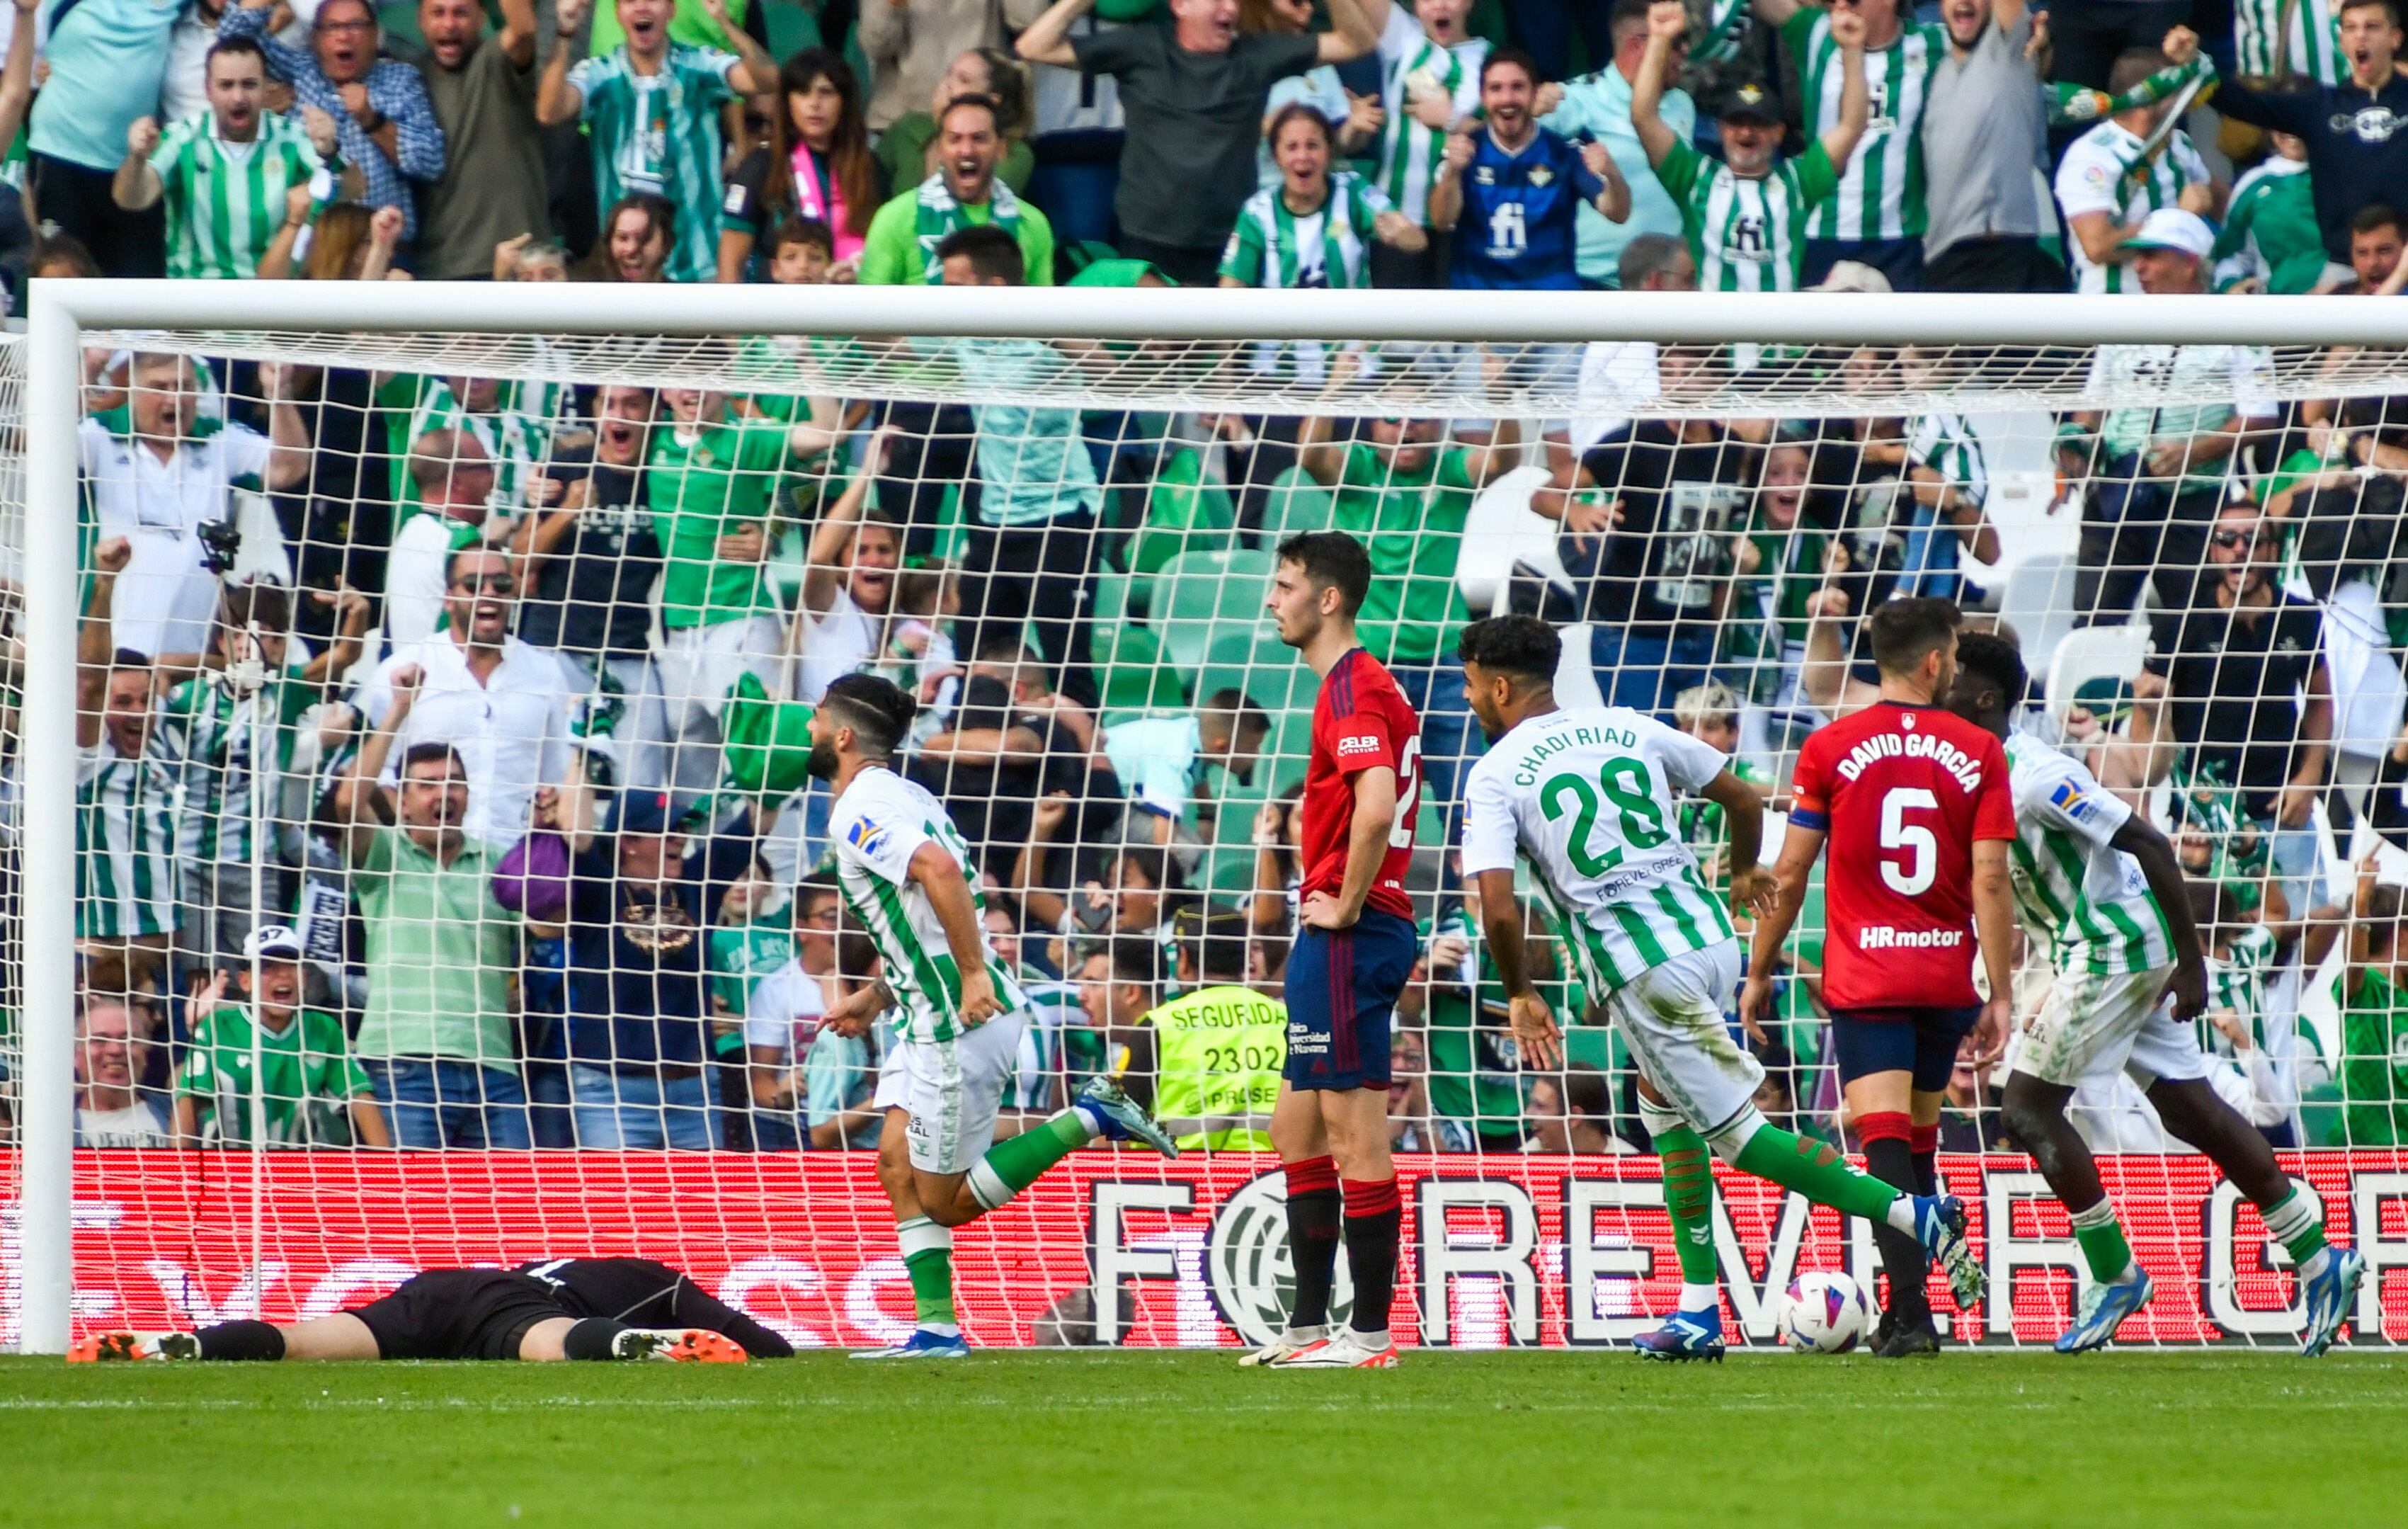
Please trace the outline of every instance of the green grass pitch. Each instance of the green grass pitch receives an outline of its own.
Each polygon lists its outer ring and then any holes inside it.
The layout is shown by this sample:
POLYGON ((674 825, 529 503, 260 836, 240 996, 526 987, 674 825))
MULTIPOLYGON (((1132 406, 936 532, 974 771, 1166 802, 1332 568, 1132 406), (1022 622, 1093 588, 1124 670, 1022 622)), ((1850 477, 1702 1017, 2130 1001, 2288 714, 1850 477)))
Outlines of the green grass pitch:
POLYGON ((2319 1363, 2249 1352, 1954 1355, 1925 1363, 1745 1355, 1719 1366, 1647 1366, 1626 1353, 1413 1355, 1392 1373, 1271 1375, 1236 1369, 1231 1354, 1127 1352, 991 1353, 961 1363, 870 1366, 831 1353, 744 1366, 379 1364, 81 1367, 29 1358, 0 1362, 0 1525, 1077 1525, 1079 1529, 1354 1525, 1708 1525, 2371 1524, 2408 1518, 2408 1355, 2339 1353, 2319 1363))

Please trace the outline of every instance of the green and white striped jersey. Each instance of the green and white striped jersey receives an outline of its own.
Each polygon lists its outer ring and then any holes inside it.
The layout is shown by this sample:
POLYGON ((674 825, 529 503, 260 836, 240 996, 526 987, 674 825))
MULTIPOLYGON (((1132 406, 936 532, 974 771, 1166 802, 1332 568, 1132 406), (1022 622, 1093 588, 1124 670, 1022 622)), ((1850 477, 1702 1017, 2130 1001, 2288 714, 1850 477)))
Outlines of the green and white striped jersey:
POLYGON ((1945 483, 1976 507, 1985 504, 1988 486, 1985 459, 1977 437, 1960 414, 1937 410, 1913 420, 1907 450, 1910 461, 1937 472, 1945 483))
POLYGON ((1279 187, 1255 192, 1242 206, 1220 263, 1220 274, 1266 289, 1369 287, 1368 249, 1376 240, 1376 219, 1395 207, 1385 194, 1353 172, 1340 170, 1330 173, 1328 195, 1321 208, 1306 215, 1290 210, 1279 187))
POLYGON ((2100 123, 2069 146, 2057 170, 2053 188, 2068 225, 2065 250, 2077 279, 2077 290, 2083 294, 2140 292, 2139 281, 2121 262, 2102 267, 2090 261, 2070 225, 2075 218, 2090 212, 2105 212, 2123 227, 2137 224, 2152 210, 2176 206, 2186 185, 2211 180, 2210 171, 2186 133, 2179 129, 2169 135, 2154 156, 2143 162, 2143 139, 2112 120, 2100 123))
POLYGON ((1684 232, 1698 270, 1700 291, 1793 291, 1798 287, 1809 214, 1836 192, 1839 179, 1822 144, 1813 142, 1797 158, 1777 163, 1764 179, 1739 178, 1727 164, 1700 153, 1684 141, 1676 141, 1656 170, 1657 180, 1681 209, 1684 232))
POLYGON ((2136 861, 2112 845, 2114 836, 2132 815, 2130 808, 2100 786, 2079 762, 2027 734, 2014 733, 2005 742, 2017 830, 2012 848, 2011 883, 2027 931, 2048 942, 2056 970, 2116 974, 2161 969, 2176 960, 2171 930, 2136 861))
POLYGON ((256 137, 249 143, 232 143, 219 137, 215 113, 205 110, 172 123, 163 133, 149 163, 161 179, 167 232, 166 271, 178 279, 252 279, 259 263, 285 220, 287 192, 326 167, 302 127, 284 116, 262 113, 256 137))
MULTIPOLYGON (((910 859, 923 844, 934 841, 965 868, 973 863, 967 846, 938 798, 886 768, 872 766, 858 774, 829 810, 830 843, 842 895, 851 917, 870 936, 882 959, 883 979, 897 1000, 896 1038, 915 1042, 950 1042, 961 1036, 959 973, 944 931, 924 889, 910 876, 910 859)), ((1025 1008, 1027 1001, 1015 977, 987 947, 984 960, 996 992, 1006 1012, 1025 1008)), ((973 880, 968 892, 979 914, 983 915, 983 899, 973 880)))
POLYGON ((2349 65, 2341 49, 2338 16, 2344 0, 2236 0, 2233 10, 2233 35, 2238 71, 2242 76, 2275 79, 2286 74, 2305 76, 2325 86, 2337 86, 2349 78, 2349 65))
POLYGON ((238 698, 221 671, 207 671, 172 688, 154 725, 153 748, 180 779, 179 855, 198 863, 246 865, 251 861, 254 799, 275 836, 283 771, 290 762, 297 720, 321 697, 318 688, 305 681, 300 666, 289 666, 285 673, 268 684, 256 700, 238 698), (274 766, 263 777, 251 768, 253 722, 263 709, 276 756, 274 766))
MULTIPOLYGON (((2235 933, 2225 955, 2210 955, 2206 962, 2209 981, 2208 1010, 2231 1012, 2248 1026, 2255 1045, 2266 1048, 2266 988, 2275 967, 2279 946, 2271 930, 2254 922, 2235 933)), ((2211 1055, 2232 1056, 2232 1045, 2202 1016, 2198 1022, 2201 1049, 2211 1055)))
POLYGON ((1383 71, 1382 102, 1385 116, 1380 151, 1378 183, 1393 204, 1417 224, 1427 225, 1427 195, 1443 158, 1445 133, 1416 122, 1411 108, 1411 96, 1442 94, 1451 99, 1455 120, 1470 115, 1479 106, 1479 72, 1491 46, 1485 38, 1471 38, 1446 48, 1430 38, 1406 3, 1394 4, 1378 47, 1383 71))
POLYGON ((1467 777, 1462 841, 1464 875, 1513 868, 1518 852, 1531 862, 1535 885, 1557 923, 1579 979, 1593 1001, 1600 999, 1675 955, 1712 947, 1734 937, 1731 923, 1681 834, 1674 792, 1700 788, 1726 768, 1726 757, 1711 746, 1635 710, 1599 707, 1555 711, 1527 719, 1492 744, 1467 777))
MULTIPOLYGON (((564 395, 558 383, 504 383, 492 411, 472 411, 466 407, 445 378, 421 378, 402 449, 437 428, 463 430, 478 440, 494 468, 494 505, 524 508, 527 481, 548 454, 552 432, 563 408, 564 395), (522 407, 521 398, 535 408, 522 407)), ((399 503, 413 508, 419 501, 418 486, 408 476, 405 455, 395 491, 399 503)), ((395 526, 415 512, 405 507, 395 526)))
MULTIPOLYGON (((1870 240, 1921 237, 1928 224, 1920 124, 1931 75, 1946 53, 1945 31, 1939 25, 1906 22, 1892 45, 1863 52, 1869 96, 1867 123, 1842 177, 1835 201, 1814 210, 1807 236, 1826 239, 1870 240)), ((1801 75, 1804 134, 1815 139, 1838 123, 1844 82, 1842 50, 1831 36, 1828 11, 1804 6, 1783 25, 1783 37, 1801 75)))
POLYGON ((95 746, 78 750, 78 776, 76 923, 78 938, 122 938, 172 932, 177 926, 179 882, 177 861, 176 781, 165 762, 150 753, 127 759, 106 736, 95 746))
POLYGON ((625 45, 582 60, 570 68, 567 81, 580 93, 582 118, 590 139, 598 205, 607 208, 630 193, 650 193, 668 199, 676 209, 673 243, 665 271, 671 281, 707 281, 714 280, 722 213, 722 142, 720 108, 734 94, 727 79, 739 61, 729 52, 672 43, 655 75, 635 73, 625 45))

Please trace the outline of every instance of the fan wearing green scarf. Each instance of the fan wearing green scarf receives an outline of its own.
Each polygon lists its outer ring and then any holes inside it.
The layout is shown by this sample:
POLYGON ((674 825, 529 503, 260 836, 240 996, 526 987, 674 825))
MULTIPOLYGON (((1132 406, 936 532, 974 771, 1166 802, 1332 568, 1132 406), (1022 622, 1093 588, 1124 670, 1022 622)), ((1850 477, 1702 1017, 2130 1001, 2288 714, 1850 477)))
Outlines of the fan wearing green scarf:
POLYGON ((992 97, 965 94, 949 103, 939 124, 939 170, 920 185, 891 199, 874 215, 857 279, 864 284, 941 284, 942 266, 934 252, 945 237, 965 226, 996 224, 1014 236, 1023 250, 1029 285, 1052 285, 1054 245, 1052 228, 1040 209, 1023 202, 995 176, 1004 147, 992 97))

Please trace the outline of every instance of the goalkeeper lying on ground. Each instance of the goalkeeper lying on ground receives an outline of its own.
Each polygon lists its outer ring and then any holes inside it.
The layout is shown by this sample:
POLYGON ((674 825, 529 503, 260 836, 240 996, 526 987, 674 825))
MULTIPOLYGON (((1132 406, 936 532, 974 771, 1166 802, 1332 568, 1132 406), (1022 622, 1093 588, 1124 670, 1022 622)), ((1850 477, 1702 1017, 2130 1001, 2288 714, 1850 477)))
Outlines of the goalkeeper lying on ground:
POLYGON ((452 1360, 742 1362, 749 1356, 791 1357, 794 1349, 781 1336, 701 1291, 687 1276, 658 1262, 631 1258, 547 1260, 510 1270, 479 1268, 437 1269, 417 1275, 382 1298, 330 1316, 291 1324, 239 1320, 184 1333, 106 1332, 80 1339, 69 1352, 69 1361, 452 1360))

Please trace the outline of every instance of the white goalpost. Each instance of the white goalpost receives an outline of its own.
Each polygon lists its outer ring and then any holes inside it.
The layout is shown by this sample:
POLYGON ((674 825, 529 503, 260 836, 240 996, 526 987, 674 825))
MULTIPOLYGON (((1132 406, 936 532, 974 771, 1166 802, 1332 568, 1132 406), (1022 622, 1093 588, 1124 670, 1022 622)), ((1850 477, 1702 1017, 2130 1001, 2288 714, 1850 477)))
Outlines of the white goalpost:
MULTIPOLYGON (((2101 347, 2236 347, 2266 352, 2258 385, 2275 401, 2408 396, 2408 307, 2341 297, 1195 291, 1174 289, 688 286, 46 281, 33 282, 23 339, 22 689, 17 738, 20 957, 12 1242, 16 1349, 63 1354, 77 1331, 78 646, 90 535, 79 461, 88 351, 165 351, 199 358, 504 377, 532 384, 628 384, 946 404, 999 402, 1191 416, 1400 416, 1525 421, 1526 473, 1544 464, 1543 430, 1589 416, 1684 420, 2008 415, 2202 406, 2229 397, 2227 374, 2143 368, 2100 382, 2101 347), (1007 380, 928 368, 905 336, 1038 339, 1106 348, 1098 360, 1031 395, 1007 380), (1359 356, 1351 388, 1248 363, 1256 347, 1309 342, 1359 356), (1599 345, 1748 352, 1749 364, 1614 372, 1599 345), (847 342, 765 355, 734 339, 760 335, 847 342)), ((1640 1269, 1598 1227, 1518 1234, 1520 1209, 1481 1195, 1469 1170, 1424 1181, 1413 1214, 1434 1227, 1415 1255, 1424 1342, 1457 1341, 1472 1328, 1534 1343, 1541 1324, 1579 1343, 1605 1315, 1570 1309, 1541 1281, 1637 1280, 1640 1269)), ((1160 1323, 1184 1342, 1247 1333, 1216 1267, 1240 1231, 1234 1209, 1210 1230, 1123 1235, 1121 1222, 1204 1204, 1117 1184, 1098 1190, 1075 1250, 1095 1265, 1097 1330, 1118 1332, 1123 1281, 1161 1280, 1200 1292, 1160 1323)), ((2381 1229, 2382 1205, 2408 1192, 2408 1160, 2393 1157, 2356 1179, 2349 1220, 2362 1246, 2381 1229)), ((1648 1202, 1569 1187, 1563 1203, 1608 1219, 1648 1202)), ((1197 1190, 1236 1205, 1253 1171, 1207 1167, 1197 1190)), ((2047 496, 2051 446, 2031 443, 2017 492, 2047 496)), ((2003 1224, 2034 1186, 1992 1184, 1989 1211, 2003 1224)), ((2376 1263, 2359 1313, 2383 1335, 2383 1264, 2376 1263)), ((1480 548, 1500 610, 1513 555, 1480 548)), ((2227 1339, 2276 1332, 2255 1307, 2218 1330, 2227 1339)), ((2325 827, 2335 879, 2354 855, 2350 832, 2325 827)), ((1246 845, 1225 825, 1205 831, 1204 858, 1246 845)), ((2004 1284, 2025 1253, 1993 1249, 1993 1281, 2004 1284)), ((2072 627, 2060 597, 2042 597, 2051 633, 2072 627)), ((1217 465, 1221 436, 1199 432, 1199 458, 1217 465)), ((783 1278, 766 1249, 746 1278, 783 1278)), ((2231 1204, 2216 1202, 2218 1236, 2232 1242, 2231 1204)), ((2057 1243, 2029 1265, 2068 1267, 2057 1243)), ((1985 1332, 2014 1338, 2012 1310, 1985 1332)))

